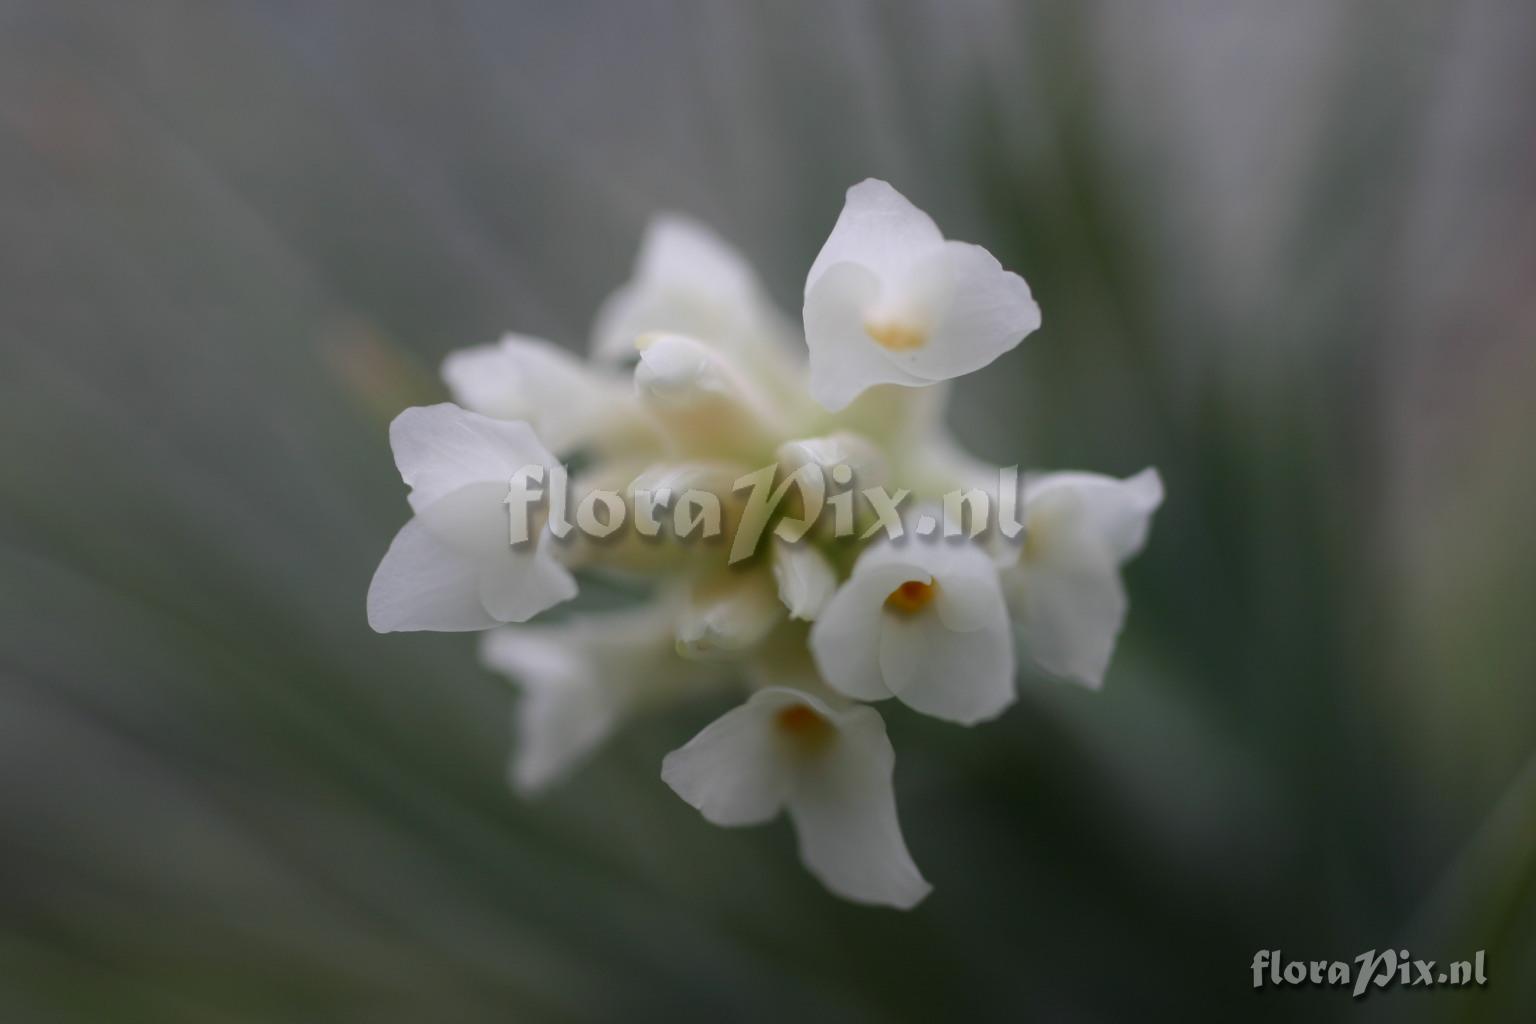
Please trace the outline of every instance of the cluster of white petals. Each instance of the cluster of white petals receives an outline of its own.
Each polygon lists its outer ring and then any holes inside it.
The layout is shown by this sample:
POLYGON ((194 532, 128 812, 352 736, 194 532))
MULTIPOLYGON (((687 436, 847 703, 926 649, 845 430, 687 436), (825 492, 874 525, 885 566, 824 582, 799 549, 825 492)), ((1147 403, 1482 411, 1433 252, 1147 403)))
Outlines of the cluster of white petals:
POLYGON ((377 631, 484 630, 482 660, 518 687, 511 779, 520 792, 538 792, 571 771, 629 717, 680 701, 735 692, 746 698, 663 761, 662 780, 713 824, 749 825, 788 815, 805 865, 827 888, 852 901, 909 908, 929 892, 898 826, 893 784, 894 752, 874 703, 892 698, 918 712, 968 726, 996 717, 1015 700, 1016 652, 1049 673, 1099 687, 1127 610, 1119 568, 1140 549, 1163 492, 1155 469, 1121 480, 1077 471, 1026 477, 1019 503, 1022 532, 1014 537, 880 532, 865 512, 848 536, 776 518, 750 552, 731 551, 737 528, 759 516, 741 486, 764 473, 767 486, 835 468, 927 507, 990 471, 962 451, 942 426, 949 380, 988 365, 1041 325, 1028 285, 979 246, 944 239, 932 220, 883 181, 856 184, 806 280, 802 334, 775 308, 745 260, 707 229, 679 216, 658 217, 647 230, 634 274, 599 310, 587 361, 550 342, 518 335, 450 355, 442 371, 455 403, 405 410, 391 426, 391 442, 414 515, 387 551, 368 592, 368 620, 377 631), (666 514, 644 529, 613 530, 615 510, 573 532, 543 502, 569 459, 573 495, 599 487, 630 498, 695 490, 717 497, 720 537, 688 540, 666 514), (645 600, 618 610, 529 620, 571 599, 589 573, 639 581, 645 600), (523 539, 509 523, 509 508, 542 508, 523 539))

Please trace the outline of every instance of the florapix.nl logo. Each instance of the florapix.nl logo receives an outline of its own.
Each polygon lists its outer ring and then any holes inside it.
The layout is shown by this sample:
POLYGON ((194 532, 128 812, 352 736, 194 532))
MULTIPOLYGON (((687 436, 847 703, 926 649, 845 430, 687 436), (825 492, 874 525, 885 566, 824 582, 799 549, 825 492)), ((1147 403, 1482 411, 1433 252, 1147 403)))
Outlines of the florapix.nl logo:
POLYGON ((1422 989, 1480 987, 1486 984, 1486 950, 1477 950, 1472 959, 1446 963, 1416 958, 1406 949, 1373 950, 1358 954, 1352 961, 1285 960, 1280 950, 1260 950, 1255 953, 1251 964, 1253 988, 1310 986, 1349 989, 1355 999, 1363 998, 1373 990, 1395 987, 1422 989))
POLYGON ((689 481, 674 474, 652 479, 642 473, 624 490, 588 486, 573 500, 571 476, 564 465, 528 465, 512 475, 506 499, 510 543, 517 548, 533 541, 545 531, 561 541, 575 532, 595 540, 604 540, 627 528, 648 539, 664 535, 681 541, 729 539, 731 565, 752 557, 767 531, 788 543, 796 543, 816 528, 837 539, 867 540, 881 533, 896 541, 905 535, 977 538, 989 532, 1013 542, 1024 530, 1020 512, 1020 471, 1014 466, 998 468, 995 490, 979 486, 950 490, 937 498, 918 502, 908 488, 891 491, 880 485, 860 487, 850 465, 807 462, 785 473, 777 463, 704 486, 685 486, 689 481))

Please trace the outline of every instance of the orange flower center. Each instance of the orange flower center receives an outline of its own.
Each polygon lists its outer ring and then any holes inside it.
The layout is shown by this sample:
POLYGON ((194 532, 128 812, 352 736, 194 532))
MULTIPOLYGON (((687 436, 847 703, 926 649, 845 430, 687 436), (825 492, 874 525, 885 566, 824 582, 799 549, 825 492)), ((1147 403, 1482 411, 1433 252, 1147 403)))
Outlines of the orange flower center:
POLYGON ((781 734, 809 752, 824 747, 832 738, 835 731, 827 719, 806 704, 794 704, 783 708, 775 715, 775 723, 781 734))
POLYGON ((890 593, 885 602, 886 609, 910 615, 917 613, 930 604, 936 595, 937 589, 936 583, 917 580, 910 580, 903 583, 890 593))

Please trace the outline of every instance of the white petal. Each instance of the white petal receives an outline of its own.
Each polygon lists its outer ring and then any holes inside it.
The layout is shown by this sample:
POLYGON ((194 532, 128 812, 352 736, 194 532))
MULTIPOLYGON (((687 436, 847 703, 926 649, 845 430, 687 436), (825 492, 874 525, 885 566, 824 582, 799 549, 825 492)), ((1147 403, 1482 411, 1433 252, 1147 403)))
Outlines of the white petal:
POLYGON ((474 566, 469 581, 469 592, 495 622, 521 622, 576 595, 577 586, 570 572, 555 559, 552 541, 546 532, 529 542, 514 547, 511 542, 505 483, 486 482, 463 486, 421 509, 415 520, 456 559, 474 566))
POLYGON ((1123 480, 1094 473, 1072 472, 1045 474, 1028 481, 1025 497, 1026 525, 1042 519, 1049 520, 1044 529, 1054 534, 1059 528, 1069 531, 1078 538, 1075 542, 1102 549, 1117 566, 1134 556, 1144 545, 1151 517, 1160 505, 1164 494, 1161 479, 1155 467, 1123 480))
POLYGON ((705 225, 681 214, 665 213, 656 216, 647 227, 637 262, 637 277, 643 281, 685 288, 722 304, 736 303, 749 298, 756 288, 755 275, 749 263, 736 249, 705 225))
MULTIPOLYGON (((1000 467, 977 458, 963 448, 945 426, 937 425, 928 431, 927 436, 916 439, 906 448, 900 478, 917 494, 946 494, 952 491, 966 491, 976 487, 982 490, 991 498, 995 526, 996 505, 1000 482, 1000 467)), ((943 384, 928 389, 914 390, 915 395, 941 390, 943 384)), ((995 537, 999 533, 994 529, 987 532, 995 537)))
POLYGON ((578 587, 570 571, 554 557, 550 541, 542 538, 532 550, 507 549, 481 568, 479 586, 480 602, 494 618, 501 622, 524 622, 543 611, 576 596, 578 587))
POLYGON ((390 437, 396 463, 405 483, 412 488, 409 498, 412 508, 418 511, 465 485, 495 481, 506 484, 522 469, 536 465, 547 468, 557 463, 553 455, 544 447, 527 423, 497 420, 446 403, 406 409, 391 422, 390 437))
POLYGON ((566 775, 611 734, 622 711, 620 690, 604 687, 590 659, 568 640, 548 632, 510 627, 487 633, 482 650, 485 663, 520 683, 524 692, 514 712, 515 747, 510 770, 514 786, 525 795, 535 794, 566 775))
POLYGON ((1008 571, 1026 648, 1032 660, 1051 673, 1078 681, 1092 688, 1100 687, 1126 614, 1127 603, 1117 570, 1107 564, 1030 562, 1008 571))
POLYGON ((1096 688, 1100 686, 1126 615, 1127 602, 1117 568, 1144 545, 1151 516, 1161 502, 1163 491, 1157 470, 1149 469, 1123 481, 1090 473, 1050 473, 1027 482, 1025 501, 1026 537, 1017 565, 1005 571, 1005 582, 1031 658, 1046 670, 1096 688))
POLYGON ((379 632, 428 629, 445 631, 483 629, 500 622, 522 621, 576 595, 576 584, 569 571, 555 559, 547 535, 532 544, 514 548, 510 541, 504 483, 485 482, 465 485, 424 507, 396 538, 377 571, 369 592, 369 621, 379 632))
POLYGON ((878 442, 895 459, 910 461, 901 457, 943 433, 950 388, 948 384, 930 382, 927 387, 914 378, 907 386, 876 386, 864 392, 838 414, 837 421, 848 430, 878 442))
POLYGON ((583 760, 625 719, 640 710, 699 693, 720 681, 717 672, 679 660, 673 649, 672 621, 676 603, 665 598, 630 610, 577 616, 556 625, 504 627, 484 634, 480 652, 485 665, 505 675, 523 691, 515 711, 516 742, 512 767, 513 782, 521 792, 537 791, 558 780, 583 760))
POLYGON ((847 189, 844 206, 828 238, 809 271, 807 282, 807 291, 831 268, 840 263, 854 263, 869 268, 881 277, 899 277, 916 261, 943 244, 943 236, 931 218, 884 181, 867 179, 847 189))
POLYGON ((871 554, 880 551, 876 546, 862 555, 853 572, 828 602, 812 626, 809 641, 818 669, 830 687, 847 696, 862 700, 880 700, 891 696, 892 692, 885 682, 880 667, 880 634, 886 615, 883 605, 891 592, 903 582, 915 578, 913 568, 906 564, 870 560, 871 554))
POLYGON ((511 550, 510 515, 506 499, 510 489, 507 482, 488 481, 468 484, 443 495, 418 509, 417 518, 446 544, 464 553, 488 560, 511 550))
POLYGON ((743 320, 759 305, 757 281, 748 264, 737 252, 707 228, 687 218, 671 214, 655 217, 646 229, 633 279, 605 301, 594 326, 593 353, 601 359, 623 359, 632 355, 636 337, 651 331, 676 332, 716 342, 741 330, 743 320))
POLYGON ((905 287, 913 297, 912 304, 926 313, 928 339, 920 347, 887 353, 890 359, 912 375, 931 380, 944 380, 970 373, 991 363, 1041 326, 1040 312, 1023 277, 1004 270, 995 258, 980 246, 959 242, 946 242, 939 252, 913 267, 905 287))
POLYGON ((970 542, 956 544, 947 540, 934 545, 951 549, 948 563, 932 568, 939 589, 933 605, 937 616, 945 628, 955 633, 964 634, 989 627, 1007 618, 1005 602, 999 581, 997 567, 989 553, 978 544, 970 542))
POLYGON ((565 348, 539 339, 509 334, 495 344, 452 352, 443 363, 442 374, 456 402, 474 412, 498 419, 527 421, 553 452, 566 453, 590 443, 615 417, 616 408, 628 402, 622 382, 597 375, 565 348))
POLYGON ((692 337, 736 358, 749 369, 752 382, 778 402, 798 407, 806 404, 795 328, 768 298, 745 260, 705 227, 685 218, 667 214, 654 220, 647 229, 633 277, 604 303, 594 328, 593 353, 600 360, 623 361, 633 357, 636 338, 650 332, 674 333, 692 337))
POLYGON ((375 573, 368 592, 367 605, 369 625, 378 632, 430 630, 441 631, 464 631, 485 629, 497 624, 478 599, 479 568, 476 559, 446 544, 414 517, 399 531, 375 573))
MULTIPOLYGON (((962 633, 975 630, 991 623, 1004 606, 994 561, 981 546, 971 541, 931 536, 926 538, 910 535, 902 541, 881 540, 867 549, 854 569, 867 571, 877 566, 902 566, 911 570, 903 579, 920 579, 925 575, 938 585, 933 609, 947 629, 962 633)), ((933 509, 931 515, 939 515, 938 509, 933 509)), ((915 512, 931 506, 920 506, 915 512)))
POLYGON ((634 370, 634 392, 656 418, 675 452, 744 453, 757 457, 775 439, 780 418, 770 397, 757 387, 749 370, 728 352, 707 345, 694 338, 677 334, 647 333, 637 341, 640 359, 634 370))
POLYGON ((680 405, 696 401, 705 395, 733 395, 738 381, 717 351, 691 337, 672 333, 650 332, 636 340, 639 360, 635 368, 634 382, 637 393, 665 405, 680 405))
POLYGON ((836 741, 803 764, 789 802, 789 812, 796 828, 801 858, 809 870, 831 891, 850 900, 907 909, 921 901, 931 889, 911 859, 899 827, 893 789, 894 754, 879 714, 869 707, 857 707, 828 715, 838 731, 836 741))
POLYGON ((830 487, 832 472, 839 466, 846 466, 852 473, 849 483, 835 486, 854 488, 883 484, 887 477, 887 462, 880 449, 859 434, 847 431, 840 431, 824 437, 806 438, 783 443, 776 450, 776 459, 785 475, 790 475, 805 465, 814 465, 821 468, 830 487))
POLYGON ((815 620, 837 589, 837 580, 833 567, 820 550, 807 543, 791 544, 775 536, 773 540, 773 571, 780 599, 792 618, 807 621, 815 620))
POLYGON ((785 616, 771 581, 759 571, 728 570, 695 586, 680 614, 677 626, 677 650, 684 658, 706 660, 738 657, 758 645, 785 616))
POLYGON ((498 343, 471 347, 453 351, 444 359, 440 372, 455 403, 468 410, 497 419, 530 420, 529 384, 523 366, 498 343))
POLYGON ((663 762, 661 777, 682 799, 699 810, 708 821, 721 826, 757 825, 773 818, 784 805, 794 778, 783 740, 776 734, 773 717, 800 698, 791 691, 767 688, 712 723, 681 748, 668 754, 663 762))
POLYGON ((886 685, 905 704, 922 713, 968 726, 997 716, 1014 701, 1015 668, 1012 631, 1000 592, 986 624, 969 632, 951 631, 937 614, 886 615, 881 633, 879 659, 886 685))
POLYGON ((931 383, 898 366, 866 332, 865 315, 880 293, 880 282, 872 270, 854 263, 835 263, 807 285, 803 313, 810 365, 810 388, 813 398, 831 413, 842 410, 868 389, 878 384, 897 384, 913 388, 931 383))

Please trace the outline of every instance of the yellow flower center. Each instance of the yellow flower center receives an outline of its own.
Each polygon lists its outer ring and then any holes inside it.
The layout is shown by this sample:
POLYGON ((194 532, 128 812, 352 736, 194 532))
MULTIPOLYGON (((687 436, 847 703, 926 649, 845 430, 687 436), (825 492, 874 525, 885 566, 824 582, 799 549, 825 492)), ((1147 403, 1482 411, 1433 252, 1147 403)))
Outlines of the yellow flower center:
POLYGON ((920 348, 928 341, 926 331, 903 323, 888 322, 886 323, 866 323, 864 328, 867 335, 884 348, 893 351, 908 351, 920 348))
POLYGON ((917 580, 910 580, 903 583, 890 593, 885 602, 886 609, 908 615, 915 614, 930 604, 936 595, 937 589, 936 583, 917 580))

